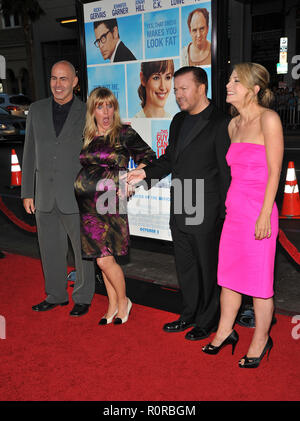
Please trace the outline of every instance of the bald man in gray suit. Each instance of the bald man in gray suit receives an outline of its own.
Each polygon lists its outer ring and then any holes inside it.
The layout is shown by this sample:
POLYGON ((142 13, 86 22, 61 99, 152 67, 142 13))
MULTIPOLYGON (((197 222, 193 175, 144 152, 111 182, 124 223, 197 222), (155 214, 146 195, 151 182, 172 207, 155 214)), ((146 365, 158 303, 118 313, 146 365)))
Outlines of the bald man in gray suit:
POLYGON ((21 195, 25 209, 29 213, 35 213, 41 257, 45 280, 46 299, 31 308, 36 311, 45 311, 68 304, 67 279, 67 264, 68 236, 71 242, 74 253, 76 270, 76 279, 72 295, 75 304, 69 315, 80 316, 87 313, 95 290, 94 262, 81 259, 80 223, 78 208, 74 193, 74 181, 80 169, 79 155, 82 147, 82 137, 85 121, 86 105, 73 94, 73 90, 78 82, 75 70, 72 64, 66 61, 60 61, 52 66, 50 85, 53 96, 36 102, 31 105, 27 119, 25 143, 24 147, 22 183, 21 195))

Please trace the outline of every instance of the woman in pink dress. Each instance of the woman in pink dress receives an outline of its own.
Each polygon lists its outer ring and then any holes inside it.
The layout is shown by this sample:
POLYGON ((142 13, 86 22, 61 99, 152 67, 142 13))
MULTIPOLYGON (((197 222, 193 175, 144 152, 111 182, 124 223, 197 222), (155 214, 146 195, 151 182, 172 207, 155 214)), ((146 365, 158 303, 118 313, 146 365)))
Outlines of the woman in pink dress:
POLYGON ((247 354, 238 362, 241 368, 257 368, 265 354, 271 350, 273 342, 269 334, 274 309, 273 296, 273 285, 274 263, 278 230, 278 212, 275 202, 274 203, 280 177, 283 155, 283 137, 281 121, 278 115, 268 107, 272 99, 272 94, 268 87, 270 73, 262 66, 255 63, 242 63, 235 66, 227 85, 227 102, 231 104, 233 117, 228 127, 231 143, 226 158, 231 170, 232 181, 226 198, 226 216, 220 241, 218 273, 218 284, 222 286, 221 297, 221 315, 217 331, 211 343, 202 348, 203 352, 216 355, 225 345, 232 345, 232 354, 238 341, 238 334, 233 329, 236 317, 241 304, 242 293, 253 297, 256 326, 247 354))

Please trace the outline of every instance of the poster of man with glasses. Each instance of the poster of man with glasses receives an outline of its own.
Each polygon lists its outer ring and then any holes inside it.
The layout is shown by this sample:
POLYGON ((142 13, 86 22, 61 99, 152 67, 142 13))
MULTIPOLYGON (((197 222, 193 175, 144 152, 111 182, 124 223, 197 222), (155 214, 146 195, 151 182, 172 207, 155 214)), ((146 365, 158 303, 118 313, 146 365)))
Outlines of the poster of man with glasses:
POLYGON ((93 24, 94 28, 95 38, 94 45, 99 48, 100 51, 104 60, 110 60, 110 62, 114 62, 129 61, 136 60, 135 56, 125 44, 121 41, 118 26, 117 19, 113 18, 114 19, 110 19, 99 21, 95 21, 93 24))

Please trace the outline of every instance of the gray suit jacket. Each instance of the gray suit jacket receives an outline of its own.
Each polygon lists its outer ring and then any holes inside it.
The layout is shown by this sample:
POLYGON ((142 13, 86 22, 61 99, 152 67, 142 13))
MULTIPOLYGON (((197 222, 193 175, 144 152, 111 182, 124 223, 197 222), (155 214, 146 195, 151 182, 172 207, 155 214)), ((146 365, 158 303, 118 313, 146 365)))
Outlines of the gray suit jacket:
POLYGON ((52 107, 52 97, 35 102, 31 105, 27 119, 25 141, 22 166, 22 179, 21 198, 34 198, 36 210, 46 212, 50 212, 53 208, 55 201, 61 212, 69 214, 74 213, 78 213, 78 208, 74 192, 74 181, 80 169, 79 155, 82 147, 82 137, 85 121, 86 105, 75 96, 74 100, 64 125, 58 137, 56 135, 53 122, 52 107))

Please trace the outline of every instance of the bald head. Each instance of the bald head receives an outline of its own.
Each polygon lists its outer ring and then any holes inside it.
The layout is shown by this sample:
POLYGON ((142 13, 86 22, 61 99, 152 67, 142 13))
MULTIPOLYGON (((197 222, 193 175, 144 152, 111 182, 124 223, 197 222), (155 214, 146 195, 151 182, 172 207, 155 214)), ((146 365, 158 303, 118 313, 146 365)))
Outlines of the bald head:
POLYGON ((68 102, 72 99, 73 95, 73 90, 77 84, 78 80, 74 66, 70 62, 63 60, 54 64, 51 71, 50 87, 53 95, 54 100, 58 103, 62 105, 68 102))
POLYGON ((76 74, 76 71, 74 66, 73 65, 73 64, 66 60, 61 60, 57 62, 52 66, 51 73, 52 75, 52 71, 55 66, 63 64, 61 65, 63 65, 69 68, 69 70, 74 76, 75 78, 76 74))

